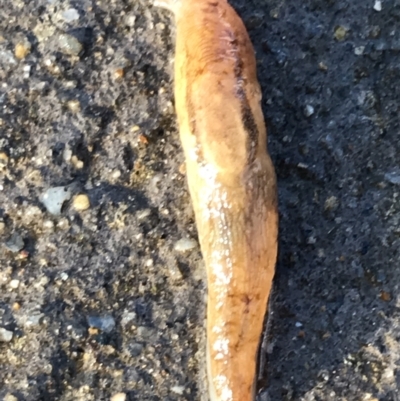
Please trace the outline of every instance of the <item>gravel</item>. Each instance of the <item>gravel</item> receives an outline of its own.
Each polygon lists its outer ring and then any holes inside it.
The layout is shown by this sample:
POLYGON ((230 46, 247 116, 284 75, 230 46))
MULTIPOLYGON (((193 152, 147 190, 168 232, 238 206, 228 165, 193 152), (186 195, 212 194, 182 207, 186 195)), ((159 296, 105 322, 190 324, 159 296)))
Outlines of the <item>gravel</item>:
POLYGON ((71 197, 71 192, 69 188, 65 187, 54 187, 48 189, 41 197, 41 201, 49 213, 56 215, 60 215, 62 207, 65 201, 69 200, 71 197))
POLYGON ((174 247, 175 251, 184 253, 192 250, 197 247, 197 242, 192 239, 184 238, 176 242, 175 246, 174 247))
POLYGON ((81 52, 83 50, 83 46, 79 41, 78 39, 71 35, 64 33, 60 33, 56 38, 57 44, 60 51, 68 55, 74 56, 78 56, 81 52))
POLYGON ((62 13, 62 17, 66 22, 70 22, 75 21, 79 19, 79 14, 77 10, 73 8, 69 8, 71 9, 68 9, 62 13))
POLYGON ((115 319, 111 316, 103 316, 99 317, 95 316, 91 316, 89 317, 88 318, 88 323, 90 327, 98 328, 99 329, 104 332, 109 333, 114 329, 115 325, 115 319))
POLYGON ((73 206, 75 210, 80 211, 84 211, 90 208, 90 201, 88 196, 84 194, 80 194, 75 197, 73 201, 73 206))
POLYGON ((12 340, 13 336, 13 332, 0 327, 0 342, 10 342, 12 340))
MULTIPOLYGON (((183 156, 177 135, 173 102, 172 72, 174 27, 167 12, 153 9, 147 0, 119 1, 2 0, 0 14, 0 244, 0 335, 9 340, 0 342, 0 398, 9 401, 59 400, 64 401, 123 399, 148 401, 199 400, 202 395, 205 277, 184 173, 183 156), (75 209, 72 199, 84 193, 91 202, 84 212, 75 209), (190 252, 177 252, 174 246, 191 237, 190 252), (6 244, 11 239, 21 238, 10 247, 6 244)), ((400 194, 399 190, 400 148, 398 119, 400 64, 399 1, 323 0, 289 1, 233 0, 233 4, 243 18, 255 46, 269 136, 269 148, 278 173, 280 218, 280 251, 269 321, 262 349, 258 401, 398 400, 400 354, 399 307, 400 194)))
POLYGON ((4 244, 6 249, 14 253, 19 252, 24 246, 24 242, 22 237, 16 232, 14 232, 11 237, 11 238, 7 240, 4 244))

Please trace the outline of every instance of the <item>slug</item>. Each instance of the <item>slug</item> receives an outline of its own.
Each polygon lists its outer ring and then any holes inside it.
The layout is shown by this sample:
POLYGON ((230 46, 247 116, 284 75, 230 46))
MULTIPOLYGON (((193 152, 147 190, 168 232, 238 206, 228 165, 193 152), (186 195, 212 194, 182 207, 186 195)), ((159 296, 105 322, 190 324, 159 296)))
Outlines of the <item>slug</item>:
POLYGON ((210 401, 255 401, 258 351, 274 273, 277 254, 278 220, 276 179, 273 165, 267 150, 267 134, 261 106, 261 92, 256 73, 256 60, 251 42, 243 22, 226 0, 158 0, 154 4, 173 11, 176 23, 175 74, 175 103, 181 142, 184 150, 189 191, 193 205, 201 250, 207 272, 207 368, 209 395, 210 401))

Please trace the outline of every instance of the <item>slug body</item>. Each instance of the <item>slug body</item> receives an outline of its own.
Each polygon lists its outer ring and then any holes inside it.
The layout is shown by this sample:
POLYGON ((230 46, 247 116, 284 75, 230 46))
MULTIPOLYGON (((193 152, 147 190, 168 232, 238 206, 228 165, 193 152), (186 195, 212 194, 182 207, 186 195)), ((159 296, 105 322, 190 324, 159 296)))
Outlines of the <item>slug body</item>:
POLYGON ((207 313, 207 359, 209 396, 211 401, 251 401, 255 399, 255 385, 258 350, 276 263, 278 226, 276 183, 273 165, 267 152, 266 131, 261 105, 261 93, 256 74, 256 62, 253 48, 243 22, 226 0, 159 0, 156 5, 167 7, 174 12, 177 26, 175 64, 175 101, 181 140, 185 155, 189 189, 194 208, 200 244, 207 271, 208 290, 207 313))

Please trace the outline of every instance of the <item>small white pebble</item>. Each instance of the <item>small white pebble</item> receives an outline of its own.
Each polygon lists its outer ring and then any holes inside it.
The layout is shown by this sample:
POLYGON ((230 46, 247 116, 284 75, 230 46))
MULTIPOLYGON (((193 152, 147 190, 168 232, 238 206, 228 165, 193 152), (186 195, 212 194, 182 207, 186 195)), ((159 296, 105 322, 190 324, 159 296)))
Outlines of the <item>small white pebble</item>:
POLYGON ((365 46, 357 46, 359 47, 355 47, 354 52, 355 55, 359 56, 363 55, 365 48, 365 46))
POLYGON ((305 109, 304 110, 304 115, 305 113, 306 117, 309 117, 314 114, 314 110, 315 111, 313 106, 311 105, 306 105, 305 109))
POLYGON ((138 220, 144 220, 151 215, 151 210, 149 209, 145 209, 140 211, 137 213, 137 216, 138 220))
POLYGON ((69 162, 71 160, 72 156, 72 150, 67 146, 66 146, 63 153, 63 157, 66 162, 69 162))
POLYGON ((10 288, 15 289, 17 289, 19 287, 20 281, 16 279, 12 279, 14 280, 11 280, 9 284, 10 288))
POLYGON ((0 59, 2 62, 2 64, 8 64, 9 67, 15 66, 17 65, 17 61, 14 56, 12 52, 8 50, 0 50, 0 59))
POLYGON ((189 251, 193 249, 197 246, 197 242, 192 239, 191 239, 184 238, 176 242, 174 249, 178 252, 185 252, 189 251))
POLYGON ((25 216, 41 216, 42 214, 42 213, 39 207, 35 206, 29 206, 26 210, 25 212, 25 216))
POLYGON ((116 394, 111 397, 111 401, 125 401, 126 399, 126 394, 124 393, 118 393, 116 394))
POLYGON ((295 325, 298 329, 299 328, 303 327, 303 324, 300 322, 296 322, 295 325))
POLYGON ((326 211, 335 210, 339 206, 339 202, 338 198, 334 196, 331 196, 326 199, 324 204, 324 208, 326 211))
POLYGON ((58 215, 61 213, 61 209, 64 202, 70 199, 71 195, 71 191, 66 187, 54 187, 49 189, 39 198, 49 212, 54 215, 58 215))
POLYGON ((376 0, 374 4, 374 7, 373 7, 375 11, 380 12, 382 9, 382 2, 380 0, 376 0))
POLYGON ((72 8, 63 12, 62 15, 63 19, 67 22, 71 22, 79 19, 79 14, 77 10, 73 8, 72 8))
POLYGON ((69 110, 73 113, 77 113, 81 110, 81 106, 79 100, 75 99, 67 102, 67 106, 69 110))
POLYGON ((44 286, 46 286, 49 282, 49 278, 46 276, 42 276, 44 277, 40 278, 39 283, 39 285, 44 286))
POLYGON ((307 243, 310 244, 315 244, 317 240, 315 236, 310 236, 309 238, 308 236, 307 243))
POLYGON ((69 277, 67 273, 63 272, 60 274, 60 277, 62 281, 67 281, 69 277))
POLYGON ((308 169, 309 165, 308 167, 308 164, 301 162, 297 164, 298 168, 304 169, 308 169))
POLYGON ((121 175, 121 171, 119 170, 114 170, 112 174, 112 178, 114 179, 118 179, 121 175))
POLYGON ((69 228, 69 222, 67 218, 63 218, 57 223, 57 227, 61 228, 59 229, 63 229, 65 230, 69 228))
POLYGON ((389 367, 385 369, 382 376, 386 379, 390 380, 391 379, 394 377, 394 370, 391 368, 389 367))
POLYGON ((71 89, 76 88, 77 84, 76 81, 72 80, 68 81, 67 80, 64 84, 64 85, 66 88, 70 88, 71 89))
POLYGON ((171 389, 172 392, 179 395, 183 395, 184 393, 185 387, 183 386, 173 386, 171 389))
POLYGON ((31 67, 30 65, 27 65, 23 67, 24 75, 24 77, 25 79, 30 77, 31 67))
POLYGON ((130 27, 134 27, 136 19, 136 16, 134 15, 130 15, 128 16, 127 16, 125 21, 126 25, 130 27))
POLYGON ((18 401, 17 397, 16 397, 13 395, 9 393, 7 394, 5 395, 7 396, 5 396, 3 401, 18 401))
POLYGON ((51 229, 54 228, 54 224, 53 221, 49 220, 45 220, 43 223, 43 227, 47 229, 51 229))
POLYGON ((149 267, 153 266, 154 262, 153 263, 153 259, 149 259, 145 262, 145 266, 148 267, 149 267))
POLYGON ((0 342, 9 342, 11 341, 13 336, 13 332, 5 329, 4 328, 0 328, 0 342))
POLYGON ((122 315, 121 322, 121 326, 124 327, 128 325, 130 323, 135 320, 137 316, 135 312, 127 310, 125 310, 122 315))

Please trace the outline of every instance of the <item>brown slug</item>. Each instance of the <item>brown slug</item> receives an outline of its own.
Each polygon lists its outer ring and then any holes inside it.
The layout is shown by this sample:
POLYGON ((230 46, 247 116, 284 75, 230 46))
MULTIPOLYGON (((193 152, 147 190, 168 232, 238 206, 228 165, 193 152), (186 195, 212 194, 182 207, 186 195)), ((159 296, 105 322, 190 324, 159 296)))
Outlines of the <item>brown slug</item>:
POLYGON ((226 0, 157 0, 155 5, 167 8, 174 12, 176 23, 175 82, 175 102, 181 141, 185 155, 188 185, 193 205, 200 244, 207 271, 208 296, 207 301, 207 362, 209 397, 211 401, 250 401, 255 399, 255 388, 258 350, 276 263, 278 227, 277 192, 274 168, 267 150, 266 129, 261 107, 261 92, 257 78, 254 50, 243 22, 226 0))

